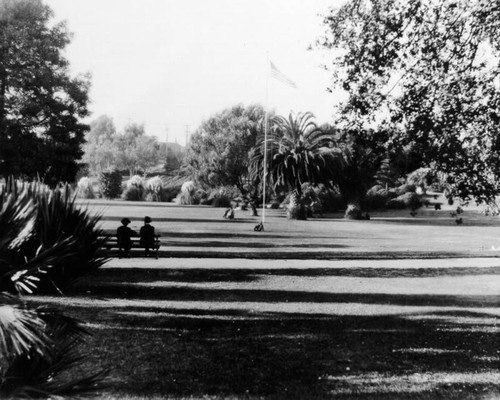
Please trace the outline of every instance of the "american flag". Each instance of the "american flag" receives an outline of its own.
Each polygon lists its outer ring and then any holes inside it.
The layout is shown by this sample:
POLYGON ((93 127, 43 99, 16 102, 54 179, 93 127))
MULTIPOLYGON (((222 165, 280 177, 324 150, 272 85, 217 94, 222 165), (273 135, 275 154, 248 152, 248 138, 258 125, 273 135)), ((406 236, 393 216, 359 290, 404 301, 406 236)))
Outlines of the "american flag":
POLYGON ((270 76, 275 79, 292 88, 297 89, 297 85, 290 79, 276 68, 276 67, 271 61, 270 63, 270 76))

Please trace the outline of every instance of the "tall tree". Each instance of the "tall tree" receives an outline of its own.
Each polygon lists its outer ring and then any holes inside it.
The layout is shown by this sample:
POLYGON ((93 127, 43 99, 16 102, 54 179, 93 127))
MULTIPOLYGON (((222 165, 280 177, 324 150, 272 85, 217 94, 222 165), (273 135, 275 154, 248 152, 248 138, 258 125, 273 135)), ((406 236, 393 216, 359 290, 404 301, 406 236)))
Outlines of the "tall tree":
POLYGON ((499 87, 500 3, 481 0, 462 1, 404 0, 351 0, 338 9, 331 10, 324 18, 326 34, 319 42, 321 47, 330 49, 335 56, 331 65, 334 81, 332 88, 341 85, 350 95, 341 108, 342 121, 349 127, 361 127, 368 133, 368 127, 394 133, 387 143, 396 148, 409 146, 421 156, 421 165, 446 173, 452 196, 459 196, 462 200, 491 201, 499 191, 500 155, 498 151, 500 144, 500 92, 499 87))
POLYGON ((29 177, 39 176, 51 185, 63 181, 73 181, 78 168, 77 162, 83 155, 80 147, 84 141, 84 134, 88 127, 79 121, 88 115, 87 109, 89 81, 86 77, 71 78, 69 74, 67 60, 63 57, 62 52, 71 39, 64 23, 52 24, 52 11, 39 0, 0 0, 0 175, 21 175, 29 177))
POLYGON ((88 165, 90 173, 94 175, 97 175, 104 170, 110 168, 116 164, 116 129, 112 118, 106 115, 102 115, 90 123, 90 130, 86 135, 86 142, 83 148, 84 151, 83 162, 88 165))
POLYGON ((241 104, 222 111, 212 116, 207 120, 203 122, 191 138, 184 161, 194 178, 207 186, 212 187, 227 185, 235 185, 243 195, 247 195, 249 191, 254 189, 255 185, 249 179, 249 152, 255 144, 258 135, 263 132, 265 111, 261 105, 252 105, 245 107, 241 104))
POLYGON ((134 123, 130 123, 125 128, 123 134, 117 135, 115 139, 116 149, 116 167, 119 169, 125 169, 129 170, 130 176, 134 175, 139 169, 145 172, 147 168, 155 166, 160 162, 159 146, 156 137, 146 136, 144 125, 134 123))

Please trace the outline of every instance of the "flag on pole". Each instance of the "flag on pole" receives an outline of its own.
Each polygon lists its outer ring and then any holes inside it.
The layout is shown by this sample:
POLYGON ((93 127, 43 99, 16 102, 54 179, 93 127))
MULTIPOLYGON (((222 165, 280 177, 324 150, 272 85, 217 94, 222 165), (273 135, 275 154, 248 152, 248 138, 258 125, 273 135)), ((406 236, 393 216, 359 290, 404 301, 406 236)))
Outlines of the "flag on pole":
POLYGON ((275 79, 292 88, 297 89, 297 85, 290 79, 276 68, 276 67, 271 61, 270 63, 270 76, 275 79))

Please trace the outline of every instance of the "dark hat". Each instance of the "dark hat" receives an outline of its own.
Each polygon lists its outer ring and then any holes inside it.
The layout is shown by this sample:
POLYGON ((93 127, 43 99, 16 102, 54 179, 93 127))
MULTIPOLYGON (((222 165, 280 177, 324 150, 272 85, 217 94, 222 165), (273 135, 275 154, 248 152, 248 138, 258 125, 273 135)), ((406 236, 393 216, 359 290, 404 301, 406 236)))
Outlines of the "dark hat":
POLYGON ((152 221, 152 219, 148 216, 147 216, 144 218, 144 222, 147 223, 151 223, 152 221))
POLYGON ((130 219, 126 218, 123 218, 121 221, 122 224, 125 225, 129 224, 131 223, 130 219))

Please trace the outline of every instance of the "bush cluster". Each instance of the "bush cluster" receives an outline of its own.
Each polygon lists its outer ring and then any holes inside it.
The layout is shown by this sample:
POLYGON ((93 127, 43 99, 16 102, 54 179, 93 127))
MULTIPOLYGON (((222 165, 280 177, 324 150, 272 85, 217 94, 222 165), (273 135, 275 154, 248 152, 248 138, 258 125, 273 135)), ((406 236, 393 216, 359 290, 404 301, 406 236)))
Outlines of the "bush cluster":
POLYGON ((421 198, 416 192, 417 186, 413 184, 403 184, 397 188, 389 190, 379 185, 372 187, 367 193, 363 201, 363 207, 369 210, 382 209, 382 208, 393 209, 403 209, 408 208, 415 210, 422 206, 421 198))
POLYGON ((83 177, 78 181, 77 188, 77 197, 84 199, 94 199, 96 198, 96 194, 94 193, 93 186, 91 180, 87 177, 83 177))

